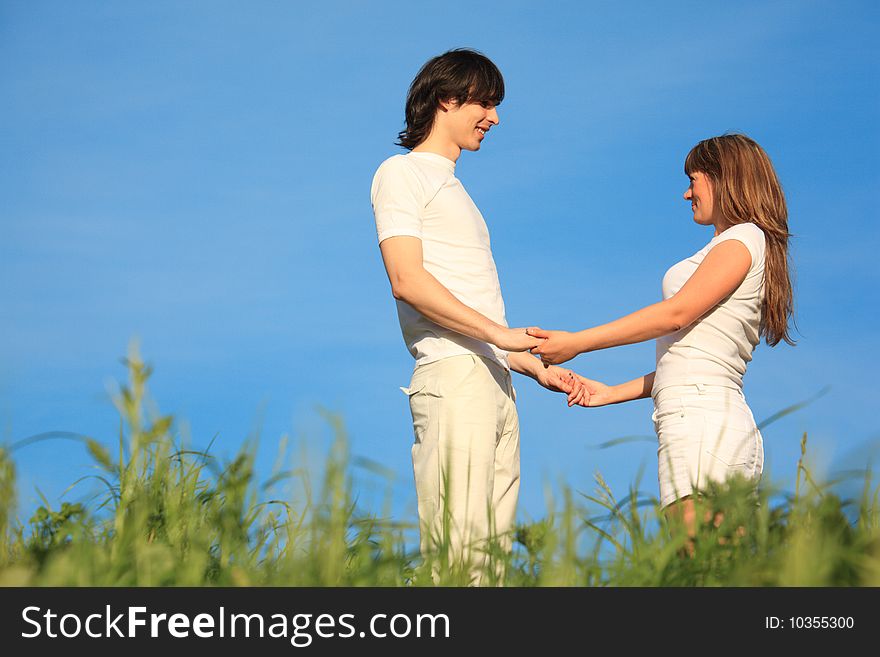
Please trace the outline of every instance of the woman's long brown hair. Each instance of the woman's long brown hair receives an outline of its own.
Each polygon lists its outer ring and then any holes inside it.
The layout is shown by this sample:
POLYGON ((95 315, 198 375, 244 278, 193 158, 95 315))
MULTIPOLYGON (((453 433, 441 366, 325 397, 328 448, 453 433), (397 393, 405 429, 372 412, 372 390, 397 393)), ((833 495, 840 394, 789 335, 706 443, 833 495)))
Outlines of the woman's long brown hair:
POLYGON ((703 172, 712 181, 715 201, 727 222, 732 225, 750 222, 760 227, 766 237, 765 281, 760 332, 769 346, 774 346, 783 340, 789 344, 795 343, 790 334, 789 322, 793 313, 793 293, 790 270, 788 218, 785 197, 773 166, 765 151, 752 139, 742 134, 729 134, 703 140, 691 149, 685 161, 685 173, 703 172))

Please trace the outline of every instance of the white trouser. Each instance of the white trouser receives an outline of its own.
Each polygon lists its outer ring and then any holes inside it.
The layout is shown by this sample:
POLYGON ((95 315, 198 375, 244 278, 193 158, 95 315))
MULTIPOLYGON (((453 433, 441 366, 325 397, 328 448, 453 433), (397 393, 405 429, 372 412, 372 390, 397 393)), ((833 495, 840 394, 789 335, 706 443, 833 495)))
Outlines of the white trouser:
POLYGON ((665 506, 698 490, 704 489, 709 481, 722 482, 729 477, 738 474, 758 481, 763 469, 763 441, 751 412, 740 389, 712 385, 692 384, 665 387, 654 394, 654 413, 652 417, 658 437, 658 472, 661 505, 665 506))
POLYGON ((483 560, 481 549, 489 537, 497 536, 502 546, 509 550, 518 494, 520 470, 519 425, 509 371, 489 360, 475 355, 463 355, 442 359, 416 368, 409 389, 403 389, 409 396, 415 434, 412 455, 420 522, 420 547, 423 555, 436 554, 438 547, 446 545, 452 559, 464 559, 478 566, 483 560))

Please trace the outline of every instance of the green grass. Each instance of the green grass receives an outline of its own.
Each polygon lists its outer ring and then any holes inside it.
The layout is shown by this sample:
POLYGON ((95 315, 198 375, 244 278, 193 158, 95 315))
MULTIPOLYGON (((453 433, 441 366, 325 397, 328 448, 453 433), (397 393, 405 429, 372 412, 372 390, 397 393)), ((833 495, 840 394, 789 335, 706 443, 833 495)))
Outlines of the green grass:
MULTIPOLYGON (((344 429, 339 419, 331 417, 336 437, 316 487, 299 501, 263 499, 274 480, 261 485, 255 478, 253 451, 247 444, 231 462, 219 467, 209 453, 185 449, 175 441, 173 417, 146 413, 149 369, 133 351, 128 360, 129 380, 115 399, 121 418, 116 455, 94 439, 83 440, 101 473, 95 476, 103 491, 92 503, 52 505, 46 500, 25 525, 15 519, 16 480, 11 448, 0 448, 0 586, 359 586, 466 585, 474 568, 439 557, 429 564, 407 549, 404 534, 414 532, 414 522, 396 522, 361 512, 356 505, 344 429)), ((660 514, 656 502, 633 487, 619 500, 599 476, 594 496, 565 490, 558 508, 548 510, 545 519, 517 527, 513 553, 507 553, 495 544, 488 545, 483 584, 516 586, 880 586, 880 492, 867 474, 860 499, 841 499, 832 485, 814 482, 802 456, 797 466, 796 491, 787 494, 764 484, 757 494, 743 480, 705 491, 699 502, 707 510, 724 512, 722 525, 703 524, 693 542, 693 556, 687 556, 688 537, 660 514)))

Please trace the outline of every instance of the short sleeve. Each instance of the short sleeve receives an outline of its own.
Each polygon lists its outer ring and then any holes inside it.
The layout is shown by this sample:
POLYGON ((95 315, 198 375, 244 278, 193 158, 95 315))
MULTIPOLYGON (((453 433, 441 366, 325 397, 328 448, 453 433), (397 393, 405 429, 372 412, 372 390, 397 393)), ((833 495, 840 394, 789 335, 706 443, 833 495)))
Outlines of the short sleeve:
POLYGON ((378 242, 396 236, 422 237, 422 213, 424 209, 424 187, 417 173, 402 156, 394 156, 385 161, 379 168, 374 177, 371 190, 371 200, 376 223, 378 242))
POLYGON ((755 224, 749 222, 747 223, 735 225, 729 228, 716 238, 716 245, 724 241, 732 240, 736 240, 745 245, 751 255, 752 263, 750 269, 763 268, 765 253, 765 239, 764 232, 755 224))

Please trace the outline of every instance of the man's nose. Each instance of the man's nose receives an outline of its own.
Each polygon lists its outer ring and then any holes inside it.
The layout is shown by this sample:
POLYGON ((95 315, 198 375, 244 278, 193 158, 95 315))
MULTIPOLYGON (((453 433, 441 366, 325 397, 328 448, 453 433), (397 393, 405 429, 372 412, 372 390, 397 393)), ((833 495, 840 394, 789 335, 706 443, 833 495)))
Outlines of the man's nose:
POLYGON ((683 198, 686 200, 690 200, 692 197, 692 191, 690 187, 684 192, 683 198))
POLYGON ((497 110, 494 106, 488 113, 487 118, 489 122, 495 125, 499 125, 499 118, 497 110))

